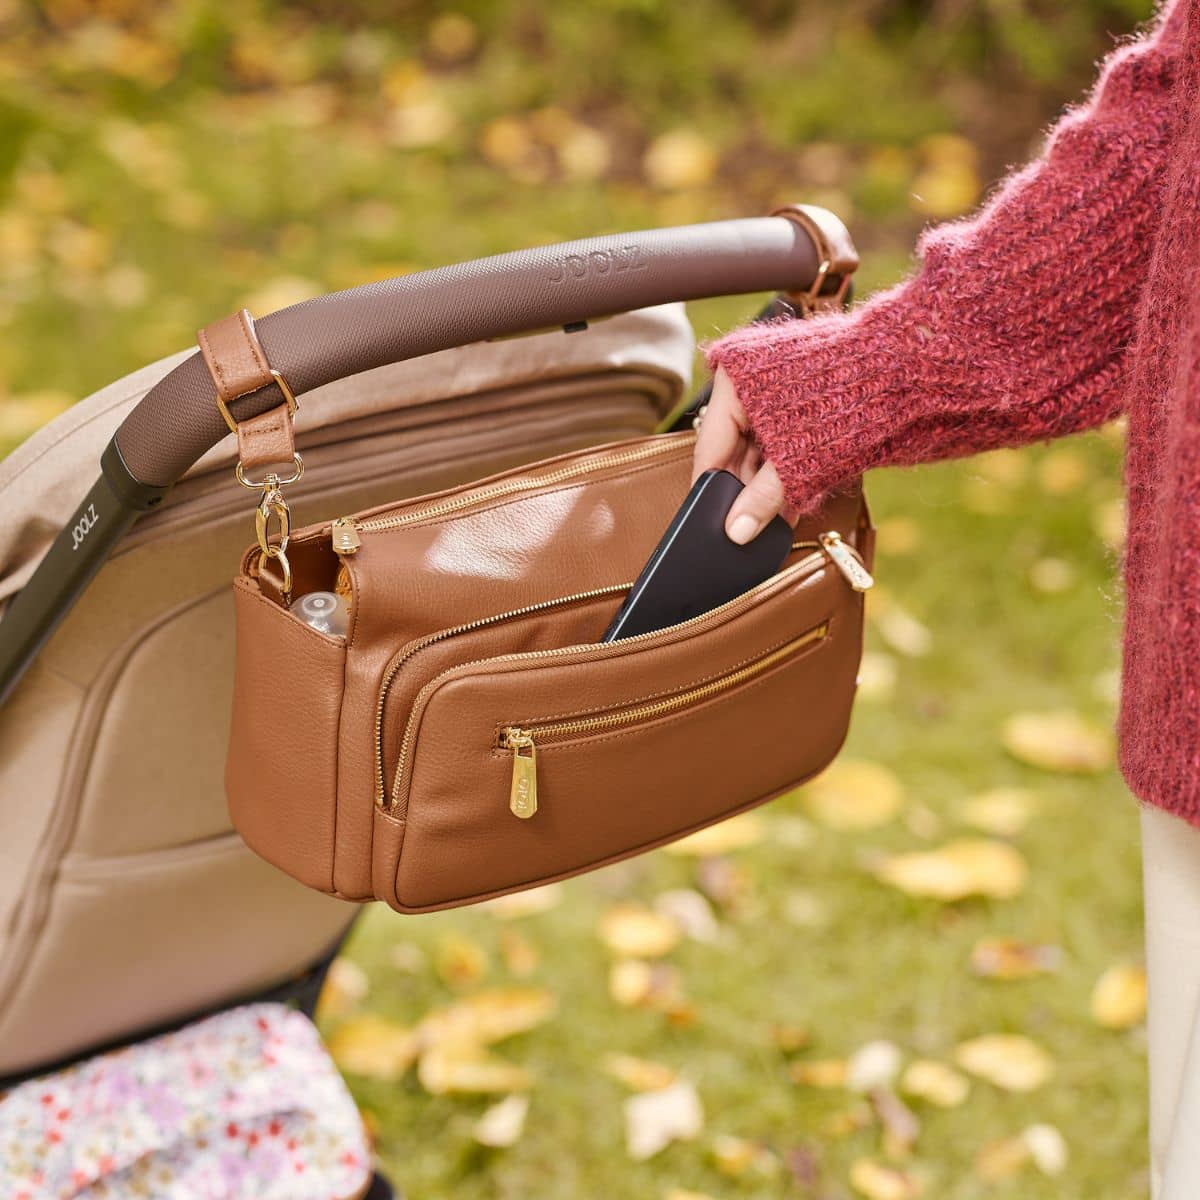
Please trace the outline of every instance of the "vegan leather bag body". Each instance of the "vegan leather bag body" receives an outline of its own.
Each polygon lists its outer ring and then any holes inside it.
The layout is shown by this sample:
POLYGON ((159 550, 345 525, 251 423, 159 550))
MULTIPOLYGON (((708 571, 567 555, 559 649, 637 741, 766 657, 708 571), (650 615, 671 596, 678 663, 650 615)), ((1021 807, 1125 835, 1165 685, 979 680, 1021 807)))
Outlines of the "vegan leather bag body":
MULTIPOLYGON (((792 552, 777 575, 715 610, 659 631, 603 645, 598 640, 689 489, 694 433, 663 433, 569 453, 461 487, 291 531, 278 473, 243 481, 262 488, 258 544, 246 552, 234 588, 237 634, 236 679, 226 785, 233 822, 252 849, 312 888, 353 900, 381 899, 399 911, 419 912, 465 904, 577 874, 664 843, 767 800, 818 773, 834 757, 846 734, 861 654, 864 589, 869 586, 873 533, 859 488, 837 494, 797 525, 792 552), (337 591, 351 613, 345 637, 321 633, 288 610, 290 599, 315 591, 337 591)), ((248 387, 287 386, 270 368, 249 317, 242 314, 201 333, 201 348, 226 405, 248 387)), ((236 425, 245 471, 290 459, 290 401, 236 425)), ((811 294, 840 294, 854 262, 852 248, 801 222, 818 252, 811 294)))

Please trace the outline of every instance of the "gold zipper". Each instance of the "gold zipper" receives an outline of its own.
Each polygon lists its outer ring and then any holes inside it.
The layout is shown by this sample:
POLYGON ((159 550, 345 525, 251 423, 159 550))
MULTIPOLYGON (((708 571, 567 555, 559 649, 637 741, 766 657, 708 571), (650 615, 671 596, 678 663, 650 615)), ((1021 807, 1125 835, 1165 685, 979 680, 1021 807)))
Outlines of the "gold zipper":
POLYGON ((386 804, 386 785, 383 759, 382 732, 385 705, 390 687, 397 673, 417 653, 428 646, 449 638, 497 623, 574 603, 628 591, 633 583, 627 582, 598 588, 540 602, 435 632, 409 644, 391 661, 381 683, 375 718, 376 802, 381 807, 386 804))
POLYGON ((826 621, 751 663, 717 678, 658 700, 623 709, 539 725, 504 727, 500 737, 500 746, 513 752, 513 772, 510 793, 510 811, 519 818, 528 819, 537 812, 536 754, 538 745, 561 738, 601 733, 651 720, 680 710, 744 683, 827 636, 830 624, 826 621))
MULTIPOLYGON (((807 576, 812 568, 829 560, 844 576, 844 572, 822 541, 794 543, 793 549, 812 548, 815 552, 725 604, 672 626, 667 630, 656 630, 623 639, 617 642, 560 647, 474 660, 449 668, 426 683, 416 697, 406 725, 399 752, 389 801, 384 793, 382 754, 382 729, 383 701, 381 696, 376 719, 376 745, 379 776, 376 802, 394 812, 399 808, 400 791, 415 729, 413 716, 420 708, 422 699, 451 671, 469 668, 483 662, 495 663, 576 655, 585 662, 620 648, 719 619, 730 612, 751 606, 762 592, 777 585, 781 586, 807 576)), ((466 626, 436 634, 412 647, 412 653, 431 640, 439 640, 484 624, 563 603, 629 588, 626 584, 547 602, 466 626)), ((400 664, 410 656, 406 653, 385 678, 384 688, 389 684, 400 664)), ((857 559, 857 553, 847 546, 847 551, 857 559)))
POLYGON ((632 464, 673 450, 680 451, 691 444, 691 436, 667 435, 627 450, 586 457, 540 476, 506 480, 495 485, 416 507, 394 515, 360 520, 351 516, 338 518, 331 527, 334 551, 342 555, 354 555, 361 546, 361 534, 393 529, 437 518, 469 508, 538 488, 558 485, 602 469, 632 464))

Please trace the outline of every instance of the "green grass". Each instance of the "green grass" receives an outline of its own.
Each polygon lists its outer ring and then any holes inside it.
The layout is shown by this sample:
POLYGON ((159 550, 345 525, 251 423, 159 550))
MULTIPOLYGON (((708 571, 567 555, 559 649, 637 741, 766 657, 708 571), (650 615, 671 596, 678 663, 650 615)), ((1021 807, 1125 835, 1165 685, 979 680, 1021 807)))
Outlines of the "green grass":
MULTIPOLYGON (((1148 2, 993 5, 707 3, 607 0, 603 6, 463 5, 481 40, 460 62, 443 62, 430 48, 436 5, 236 5, 107 0, 96 19, 72 0, 27 7, 0 6, 0 446, 12 445, 74 398, 192 340, 196 327, 244 302, 260 313, 302 296, 401 271, 594 232, 759 212, 779 199, 816 198, 848 215, 866 252, 863 292, 902 276, 915 232, 930 213, 910 196, 964 156, 975 184, 945 197, 965 207, 1088 80, 1091 61, 1149 10, 1148 2), (529 114, 552 104, 606 137, 611 161, 594 179, 565 174, 529 114), (686 187, 653 186, 642 156, 657 135, 682 126, 700 134, 717 164, 686 187), (445 130, 420 149, 398 145, 395 120, 415 87, 452 115, 445 130), (481 154, 490 121, 507 113, 535 132, 521 161, 498 165, 481 154)), ((771 838, 731 857, 748 891, 742 905, 718 913, 727 938, 717 947, 687 941, 672 954, 696 1013, 687 1027, 611 1002, 597 920, 616 900, 695 885, 695 861, 657 853, 570 884, 556 909, 515 923, 540 954, 531 982, 559 998, 555 1019, 499 1049, 537 1075, 526 1132, 513 1149, 487 1152, 471 1136, 486 1100, 426 1096, 412 1074, 397 1082, 349 1080, 378 1133, 380 1155, 415 1200, 566 1197, 644 1200, 684 1187, 719 1197, 847 1197, 850 1163, 878 1151, 878 1128, 836 1138, 825 1127, 853 1098, 796 1086, 770 1032, 779 1021, 810 1029, 809 1057, 841 1057, 880 1037, 913 1054, 947 1058, 959 1040, 984 1032, 1026 1031, 1055 1057, 1053 1082, 1025 1097, 977 1083, 963 1108, 927 1112, 914 1157, 930 1174, 929 1196, 1131 1200, 1146 1195, 1143 1035, 1100 1031, 1089 1017, 1089 992, 1103 969, 1141 953, 1136 809, 1113 771, 1087 778, 1050 775, 1019 764, 1002 749, 999 728, 1012 712, 1067 707, 1110 723, 1120 610, 1115 556, 1096 534, 1097 512, 1120 495, 1117 439, 1097 433, 1071 443, 1085 467, 1079 487, 1049 495, 1038 481, 1046 449, 1023 451, 1024 479, 1003 484, 985 461, 875 474, 868 483, 877 519, 910 518, 920 535, 912 553, 879 552, 880 584, 933 633, 931 653, 911 659, 886 647, 872 625, 869 644, 896 662, 894 693, 858 703, 846 754, 886 765, 905 785, 906 815, 882 829, 856 835, 820 830, 803 849, 771 838), (1015 841, 1031 866, 1030 884, 1014 900, 943 905, 907 898, 875 881, 865 867, 873 853, 924 846, 961 833, 956 804, 968 794, 1007 784, 1034 788, 1043 799, 1037 818, 1015 841), (612 1050, 670 1063, 697 1084, 708 1117, 704 1135, 636 1165, 623 1150, 622 1088, 598 1068, 612 1050), (984 1185, 973 1170, 979 1147, 1037 1122, 1056 1124, 1072 1150, 1066 1175, 1051 1181, 1028 1167, 1006 1184, 984 1185), (1026 983, 979 980, 966 965, 975 940, 998 933, 1063 947, 1061 971, 1026 983), (720 1173, 710 1151, 717 1134, 736 1134, 815 1161, 821 1182, 720 1173), (1032 588, 1029 567, 1047 555, 1068 561, 1075 581, 1055 596, 1032 588), (787 917, 798 890, 819 899, 825 922, 805 928, 787 917)), ((347 951, 371 980, 362 1008, 408 1025, 456 994, 433 968, 447 937, 469 937, 487 952, 486 984, 505 983, 501 922, 486 909, 408 919, 374 908, 347 951), (392 960, 398 942, 423 949, 425 965, 402 971, 392 960)), ((748 298, 693 306, 701 337, 744 319, 756 305, 748 298)), ((804 811, 794 796, 771 806, 769 820, 804 811)))
MULTIPOLYGON (((668 888, 695 886, 693 861, 659 853, 569 884, 561 906, 517 923, 541 954, 531 980, 559 996, 561 1016, 503 1050, 538 1073, 526 1134, 514 1149, 488 1153, 472 1143, 471 1124, 486 1103, 426 1096, 416 1083, 356 1083, 355 1093, 379 1121, 382 1152, 415 1196, 470 1198, 521 1195, 647 1198, 679 1185, 722 1197, 808 1195, 783 1174, 776 1180, 724 1178, 715 1168, 706 1141, 674 1146, 648 1164, 631 1164, 622 1150, 621 1087, 598 1070, 602 1054, 616 1050, 665 1061, 695 1080, 706 1107, 709 1131, 760 1140, 781 1154, 803 1145, 820 1161, 831 1196, 854 1159, 876 1148, 875 1128, 842 1140, 821 1137, 823 1123, 851 1103, 846 1095, 791 1084, 770 1030, 778 1022, 806 1025, 815 1039, 807 1057, 841 1057, 874 1038, 887 1038, 913 1054, 948 1059, 958 1041, 987 1032, 1025 1032, 1052 1053, 1058 1067, 1052 1084, 1028 1096, 1008 1095, 979 1082, 964 1108, 926 1111, 916 1158, 933 1172, 929 1194, 954 1200, 997 1195, 1028 1200, 1144 1196, 1144 1053, 1140 1034, 1101 1032, 1089 1018, 1089 994, 1101 970, 1140 953, 1140 907, 1135 807, 1114 773, 1081 779, 1048 775, 1013 761, 1001 747, 999 728, 1012 711, 1071 706, 1107 723, 1111 705, 1097 696, 1098 680, 1118 663, 1113 561, 1091 531, 1093 508, 1118 492, 1118 455, 1095 434, 1075 442, 1092 475, 1080 493, 1048 502, 1033 482, 1013 489, 1010 513, 986 516, 963 512, 962 492, 978 475, 971 462, 871 478, 876 517, 904 514, 920 526, 920 549, 904 556, 879 555, 879 578, 934 634, 934 650, 925 658, 902 659, 892 700, 859 702, 846 754, 887 765, 903 780, 911 808, 931 811, 946 838, 964 832, 955 804, 973 792, 1002 785, 1033 788, 1044 798, 1040 814, 1015 841, 1030 862, 1030 884, 1017 899, 944 905, 905 897, 875 881, 863 867, 870 852, 928 845, 902 821, 882 830, 852 835, 819 830, 808 850, 764 843, 733 856, 752 892, 746 910, 723 915, 729 941, 718 949, 690 942, 674 953, 698 1016, 692 1028, 674 1028, 661 1016, 616 1008, 607 995, 607 952, 596 931, 597 919, 618 897, 650 900, 668 888), (1073 1154, 1066 1176, 1050 1181, 1028 1170, 1006 1185, 984 1186, 972 1169, 979 1148, 1038 1121, 1063 1131, 1073 1154), (997 933, 1064 948, 1061 972, 1024 983, 976 979, 966 965, 975 940, 997 933), (1041 553, 1063 554, 1078 570, 1075 585, 1051 600, 1028 585, 1028 564, 1041 553), (799 888, 818 897, 828 917, 821 929, 802 929, 786 919, 787 898, 799 888)), ((484 947, 492 964, 487 983, 508 981, 498 943, 504 924, 484 910, 405 919, 381 910, 369 914, 349 951, 371 974, 370 1006, 407 1025, 453 995, 431 968, 408 974, 389 966, 389 948, 398 938, 421 948, 433 963, 445 938, 460 933, 484 947)), ((772 805, 769 817, 804 811, 796 797, 772 805)))

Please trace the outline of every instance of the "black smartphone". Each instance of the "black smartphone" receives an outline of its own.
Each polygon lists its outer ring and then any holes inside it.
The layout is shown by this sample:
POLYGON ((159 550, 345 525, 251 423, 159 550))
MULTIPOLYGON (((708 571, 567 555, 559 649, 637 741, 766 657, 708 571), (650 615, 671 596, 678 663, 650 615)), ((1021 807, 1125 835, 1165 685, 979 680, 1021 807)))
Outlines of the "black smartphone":
POLYGON ((730 540, 724 530, 725 519, 743 486, 736 476, 722 470, 711 470, 700 475, 601 640, 609 642, 660 629, 694 617, 726 603, 778 572, 790 551, 793 534, 788 523, 776 516, 750 544, 738 545, 730 540))

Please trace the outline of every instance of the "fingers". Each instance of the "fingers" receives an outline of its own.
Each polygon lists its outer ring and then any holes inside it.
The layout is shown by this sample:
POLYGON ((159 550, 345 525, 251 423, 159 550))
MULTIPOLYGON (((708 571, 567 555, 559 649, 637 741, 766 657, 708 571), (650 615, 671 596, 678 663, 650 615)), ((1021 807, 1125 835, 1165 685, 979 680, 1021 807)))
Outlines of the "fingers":
POLYGON ((693 481, 705 471, 715 469, 736 469, 745 439, 746 419, 731 381, 724 371, 720 367, 714 377, 712 392, 698 434, 693 457, 693 481))
POLYGON ((712 392, 698 434, 693 457, 693 481, 705 471, 715 469, 729 470, 746 485, 731 509, 726 521, 726 533, 735 543, 744 544, 754 539, 773 517, 781 513, 794 525, 797 512, 787 503, 782 485, 773 465, 763 465, 761 452, 749 434, 749 424, 732 382, 721 367, 714 376, 712 392))
POLYGON ((726 533, 733 542, 744 545, 753 540, 773 517, 783 512, 787 505, 783 487, 775 468, 768 462, 749 481, 730 509, 725 525, 726 533))

